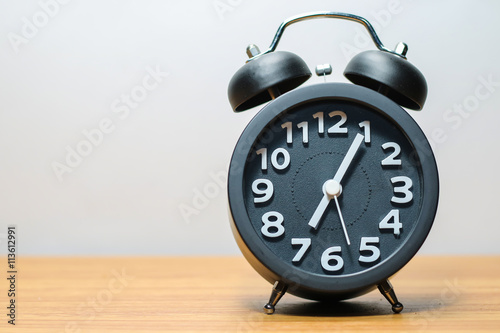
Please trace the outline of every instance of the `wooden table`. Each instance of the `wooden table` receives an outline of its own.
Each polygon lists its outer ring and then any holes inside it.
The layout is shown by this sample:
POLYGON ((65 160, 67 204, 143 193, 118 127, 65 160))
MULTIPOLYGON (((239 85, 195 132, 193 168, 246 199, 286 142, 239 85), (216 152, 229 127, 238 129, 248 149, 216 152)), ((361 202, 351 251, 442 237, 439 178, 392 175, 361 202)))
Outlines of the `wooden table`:
MULTIPOLYGON (((225 332, 247 332, 268 331, 275 332, 332 331, 355 332, 365 330, 391 332, 420 331, 472 331, 500 331, 500 257, 415 257, 392 281, 399 298, 406 307, 402 314, 393 314, 387 301, 376 291, 352 300, 328 305, 300 299, 288 294, 279 302, 275 315, 267 315, 262 312, 262 307, 269 297, 271 286, 265 281, 240 257, 115 257, 107 258, 43 257, 19 258, 17 263, 16 298, 16 326, 7 324, 7 309, 9 281, 3 278, 0 284, 1 332, 161 332, 166 331, 225 332)), ((2 270, 6 272, 6 259, 2 258, 2 270)))

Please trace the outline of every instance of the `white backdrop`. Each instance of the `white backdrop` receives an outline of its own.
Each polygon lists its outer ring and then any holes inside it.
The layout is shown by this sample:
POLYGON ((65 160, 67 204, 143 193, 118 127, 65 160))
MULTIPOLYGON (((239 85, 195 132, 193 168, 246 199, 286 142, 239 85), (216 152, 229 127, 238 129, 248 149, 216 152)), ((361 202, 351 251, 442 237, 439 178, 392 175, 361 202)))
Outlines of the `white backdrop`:
MULTIPOLYGON (((500 213, 495 190, 500 184, 498 173, 499 163, 500 83, 499 2, 385 0, 381 1, 280 1, 210 0, 174 1, 142 0, 130 1, 64 0, 14 1, 0 0, 0 241, 4 241, 7 224, 17 224, 20 254, 84 255, 101 254, 239 254, 229 228, 224 184, 227 166, 236 140, 257 109, 240 114, 232 113, 227 97, 227 85, 232 75, 246 61, 245 48, 250 42, 267 49, 278 26, 284 19, 301 13, 322 10, 348 12, 363 16, 373 23, 382 41, 391 48, 402 40, 409 45, 408 59, 427 76, 429 95, 423 111, 411 113, 432 142, 440 170, 441 186, 440 206, 433 229, 420 253, 435 254, 500 254, 500 213)), ((334 70, 328 81, 344 81, 342 71, 353 54, 373 47, 358 24, 339 20, 316 20, 292 26, 285 34, 279 49, 298 53, 313 69, 317 64, 331 63, 334 70)), ((322 81, 314 76, 307 84, 322 81)), ((1 242, 1 251, 5 253, 6 243, 1 242)))

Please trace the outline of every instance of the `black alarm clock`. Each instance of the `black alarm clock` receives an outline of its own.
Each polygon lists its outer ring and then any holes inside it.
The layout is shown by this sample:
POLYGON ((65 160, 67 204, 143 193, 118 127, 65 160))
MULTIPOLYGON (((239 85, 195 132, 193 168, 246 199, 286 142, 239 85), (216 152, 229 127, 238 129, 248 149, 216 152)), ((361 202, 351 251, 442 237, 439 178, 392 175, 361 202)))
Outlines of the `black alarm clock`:
MULTIPOLYGON (((403 306, 398 300, 389 279, 416 254, 430 231, 437 210, 439 186, 437 166, 430 145, 421 129, 403 107, 415 110, 422 109, 427 93, 427 84, 421 72, 406 60, 407 45, 401 43, 392 51, 381 43, 369 21, 361 17, 345 13, 321 12, 292 17, 281 24, 269 49, 261 53, 254 44, 246 48, 250 59, 232 78, 228 90, 230 104, 236 113, 270 101, 250 122, 241 135, 233 152, 228 175, 228 196, 231 227, 243 255, 260 275, 273 284, 270 300, 264 307, 266 314, 274 313, 276 304, 285 292, 313 300, 342 300, 362 295, 377 287, 392 306, 394 313, 402 312, 403 306), (286 26, 303 20, 323 17, 345 19, 361 23, 366 27, 378 49, 359 53, 349 63, 343 75, 353 83, 322 83, 296 88, 312 76, 304 60, 293 53, 275 50, 286 26)), ((330 65, 317 66, 316 73, 325 76, 331 72, 330 65)))

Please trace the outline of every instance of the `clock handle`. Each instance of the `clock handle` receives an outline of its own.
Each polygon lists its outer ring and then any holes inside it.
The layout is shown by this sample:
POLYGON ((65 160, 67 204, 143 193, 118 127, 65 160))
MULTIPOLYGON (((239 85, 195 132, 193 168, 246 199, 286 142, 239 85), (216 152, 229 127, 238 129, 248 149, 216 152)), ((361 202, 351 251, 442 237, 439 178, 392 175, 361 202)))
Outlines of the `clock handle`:
POLYGON ((387 300, 392 306, 392 309, 394 313, 399 313, 404 309, 403 305, 399 302, 395 293, 392 285, 389 280, 385 280, 378 285, 378 289, 387 300))
POLYGON ((406 60, 405 52, 399 52, 399 50, 391 50, 383 45, 370 22, 363 17, 351 14, 338 12, 313 12, 311 13, 304 14, 297 16, 291 17, 286 20, 280 25, 270 46, 267 50, 261 53, 257 52, 251 52, 247 50, 248 55, 251 57, 247 62, 268 53, 274 52, 281 38, 286 27, 290 26, 290 25, 301 21, 319 18, 335 18, 353 21, 362 24, 368 31, 375 45, 378 49, 398 56, 406 60))
POLYGON ((279 301, 284 294, 285 294, 288 287, 286 284, 281 281, 276 281, 273 286, 272 292, 269 301, 264 307, 264 312, 267 314, 273 314, 275 311, 275 306, 279 301))

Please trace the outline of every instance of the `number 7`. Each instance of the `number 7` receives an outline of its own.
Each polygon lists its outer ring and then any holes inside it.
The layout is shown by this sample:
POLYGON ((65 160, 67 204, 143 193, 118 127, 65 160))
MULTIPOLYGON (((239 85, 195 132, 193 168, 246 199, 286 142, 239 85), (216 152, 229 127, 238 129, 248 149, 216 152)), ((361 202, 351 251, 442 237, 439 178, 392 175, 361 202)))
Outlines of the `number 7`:
POLYGON ((291 241, 292 246, 295 245, 301 245, 301 247, 295 256, 292 260, 292 262, 300 262, 306 252, 310 246, 311 244, 311 239, 309 238, 292 238, 291 241))

